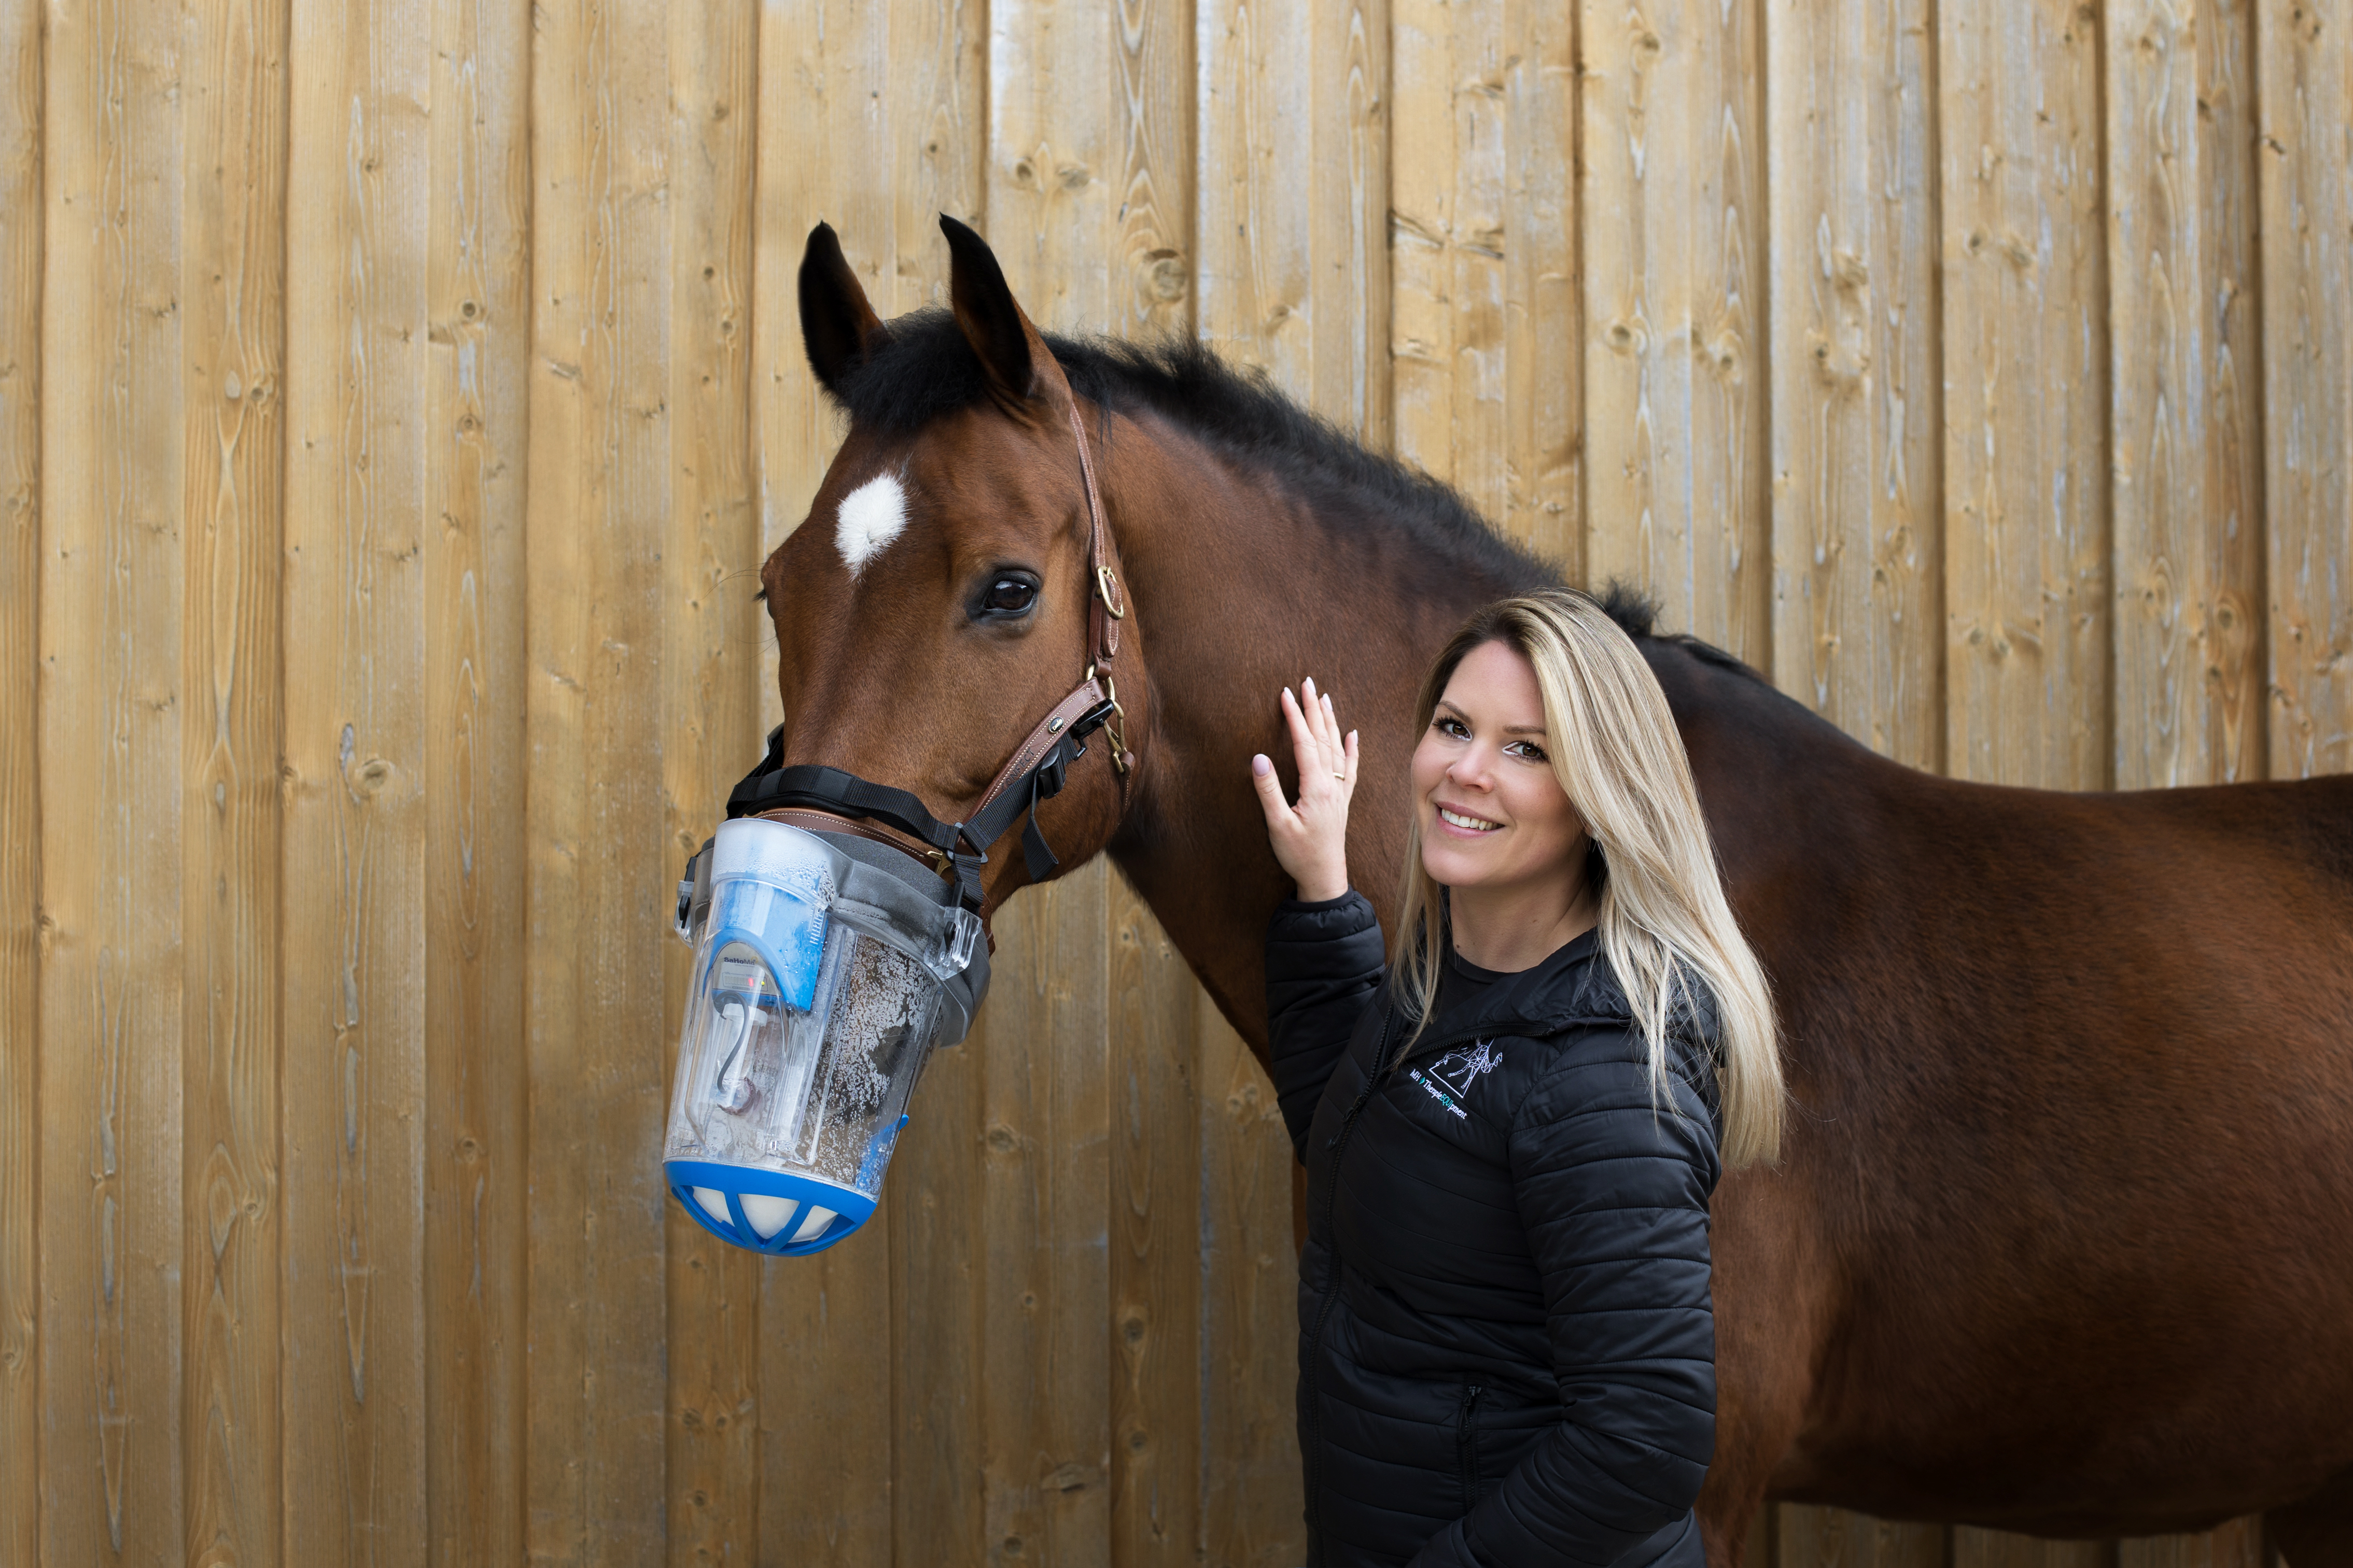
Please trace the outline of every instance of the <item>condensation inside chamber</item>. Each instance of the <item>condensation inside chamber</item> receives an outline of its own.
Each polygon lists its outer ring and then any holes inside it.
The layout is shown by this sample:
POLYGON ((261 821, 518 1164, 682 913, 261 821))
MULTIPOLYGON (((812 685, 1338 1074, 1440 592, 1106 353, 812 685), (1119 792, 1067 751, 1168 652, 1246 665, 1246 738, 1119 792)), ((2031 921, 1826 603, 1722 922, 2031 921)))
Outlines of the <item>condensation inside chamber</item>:
POLYGON ((896 1127, 929 1049, 939 1004, 938 984, 921 963, 879 939, 834 921, 807 1010, 793 1006, 752 949, 733 942, 719 950, 689 1012, 680 1068, 693 1075, 677 1096, 666 1157, 751 1165, 816 1176, 878 1196, 882 1162, 875 1158, 877 1135, 896 1127))

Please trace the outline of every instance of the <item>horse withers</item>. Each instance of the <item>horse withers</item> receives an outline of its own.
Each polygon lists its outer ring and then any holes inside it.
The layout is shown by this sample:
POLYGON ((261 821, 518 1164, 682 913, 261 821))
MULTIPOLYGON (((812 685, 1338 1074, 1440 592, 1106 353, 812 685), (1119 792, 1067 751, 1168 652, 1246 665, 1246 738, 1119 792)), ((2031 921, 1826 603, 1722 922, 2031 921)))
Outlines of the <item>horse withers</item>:
MULTIPOLYGON (((1954 783, 1881 759, 1704 644, 1654 633, 1641 605, 1613 596, 1677 714, 1738 914, 1776 987, 1795 1112, 1781 1163, 1727 1178, 1715 1200, 1719 1446, 1701 1506, 1713 1564, 1737 1564, 1746 1522, 1767 1496, 2061 1537, 2179 1532, 2262 1510, 2294 1568, 2353 1563, 2353 779, 2085 796, 1954 783)), ((1088 507, 1072 413, 1093 451, 1127 601, 1117 685, 1132 769, 1123 779, 1098 746, 1036 816, 1063 869, 1111 853, 1243 1037, 1264 1052, 1261 935, 1287 885, 1265 845, 1247 760, 1278 746, 1274 692, 1311 672, 1336 685, 1370 760, 1350 829, 1351 867, 1388 920, 1404 836, 1411 695, 1429 658, 1472 607, 1557 575, 1492 531, 1447 488, 1363 448, 1199 346, 1047 340, 1022 312, 984 241, 948 219, 952 308, 880 321, 825 226, 811 235, 799 282, 810 366, 848 418, 848 433, 800 527, 763 569, 778 641, 786 763, 826 763, 914 792, 941 821, 957 821, 1089 662, 1088 507)), ((1032 875, 1008 835, 984 875, 991 910, 1032 875)))

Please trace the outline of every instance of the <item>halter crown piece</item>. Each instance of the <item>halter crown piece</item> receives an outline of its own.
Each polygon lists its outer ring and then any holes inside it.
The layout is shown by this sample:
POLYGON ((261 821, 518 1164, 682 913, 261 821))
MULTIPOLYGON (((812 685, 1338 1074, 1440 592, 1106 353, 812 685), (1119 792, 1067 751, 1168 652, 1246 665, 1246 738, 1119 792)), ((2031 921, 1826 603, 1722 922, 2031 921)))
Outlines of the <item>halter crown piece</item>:
MULTIPOLYGON (((1036 808, 1062 789, 1069 767, 1086 754, 1085 740, 1100 729, 1108 736, 1111 760, 1124 801, 1134 761, 1124 737, 1124 710, 1118 701, 1112 669, 1127 609, 1116 552, 1106 525, 1087 436, 1074 401, 1069 410, 1084 485, 1089 525, 1090 625, 1092 657, 1079 684, 1039 722, 1001 767, 966 821, 942 824, 914 795, 821 764, 781 765, 784 726, 771 731, 765 759, 730 794, 727 817, 762 816, 787 821, 808 815, 876 824, 921 842, 935 872, 955 881, 961 905, 980 915, 987 900, 979 880, 990 847, 1017 817, 1025 818, 1021 844, 1030 879, 1039 882, 1060 864, 1037 826, 1036 808)), ((840 832, 841 821, 824 824, 840 832)))

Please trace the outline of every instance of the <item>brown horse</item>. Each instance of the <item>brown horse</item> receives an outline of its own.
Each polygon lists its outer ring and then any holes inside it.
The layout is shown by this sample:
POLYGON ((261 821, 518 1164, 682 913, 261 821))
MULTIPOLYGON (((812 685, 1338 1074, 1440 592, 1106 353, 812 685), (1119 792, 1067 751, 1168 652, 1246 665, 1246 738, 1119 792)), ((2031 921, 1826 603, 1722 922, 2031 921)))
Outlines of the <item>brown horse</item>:
MULTIPOLYGON (((1767 1496, 2060 1536, 2177 1532, 2262 1510, 2295 1568, 2353 1562, 2353 779, 2085 796, 1937 779, 1880 758, 1704 644, 1662 635, 1618 599, 1680 721, 1738 914, 1776 984, 1796 1114, 1782 1163, 1727 1179, 1714 1206, 1720 1399, 1717 1455, 1701 1506, 1714 1564, 1738 1563, 1744 1525, 1767 1496)), ((826 226, 812 234, 799 280, 804 336, 815 374, 849 415, 848 435, 800 526, 763 572, 778 639, 788 763, 823 763, 913 791, 944 821, 968 812, 1010 751, 1080 678, 1089 647, 1086 507, 1071 408, 1082 414, 1129 596, 1117 684, 1134 768, 1123 784, 1098 744, 1039 816, 1064 869, 1107 850, 1140 890, 1230 1020, 1262 1052, 1261 932, 1287 886, 1265 844, 1247 759, 1277 745, 1277 689, 1312 672, 1335 689, 1368 759, 1349 841, 1356 880, 1389 915, 1403 838, 1410 695, 1430 653, 1471 607, 1556 574, 1493 533, 1444 487, 1365 450, 1197 346, 1049 342, 1028 321, 980 238, 950 221, 953 309, 880 322, 826 226)), ((1029 879, 1008 835, 987 873, 992 908, 1029 879)))

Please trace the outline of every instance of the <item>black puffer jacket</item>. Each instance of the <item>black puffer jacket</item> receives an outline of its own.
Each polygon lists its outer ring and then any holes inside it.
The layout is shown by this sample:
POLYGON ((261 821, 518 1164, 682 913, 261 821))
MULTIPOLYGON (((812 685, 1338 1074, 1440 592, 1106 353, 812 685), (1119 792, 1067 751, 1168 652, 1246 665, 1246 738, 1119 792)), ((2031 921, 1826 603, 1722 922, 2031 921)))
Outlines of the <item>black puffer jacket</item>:
POLYGON ((1278 910, 1267 944, 1271 1060, 1281 1107, 1309 1173, 1309 1238, 1301 1260, 1300 1420, 1312 1563, 1343 1565, 1694 1565, 1704 1560, 1692 1508, 1713 1450, 1715 1389, 1707 1229, 1709 1197, 1718 1174, 1712 1012, 1673 1031, 1668 1103, 1655 1104, 1628 1005, 1591 933, 1493 988, 1461 1025, 1430 1031, 1394 1071, 1376 1071, 1409 1028, 1388 1004, 1380 931, 1369 904, 1355 895, 1278 910))

